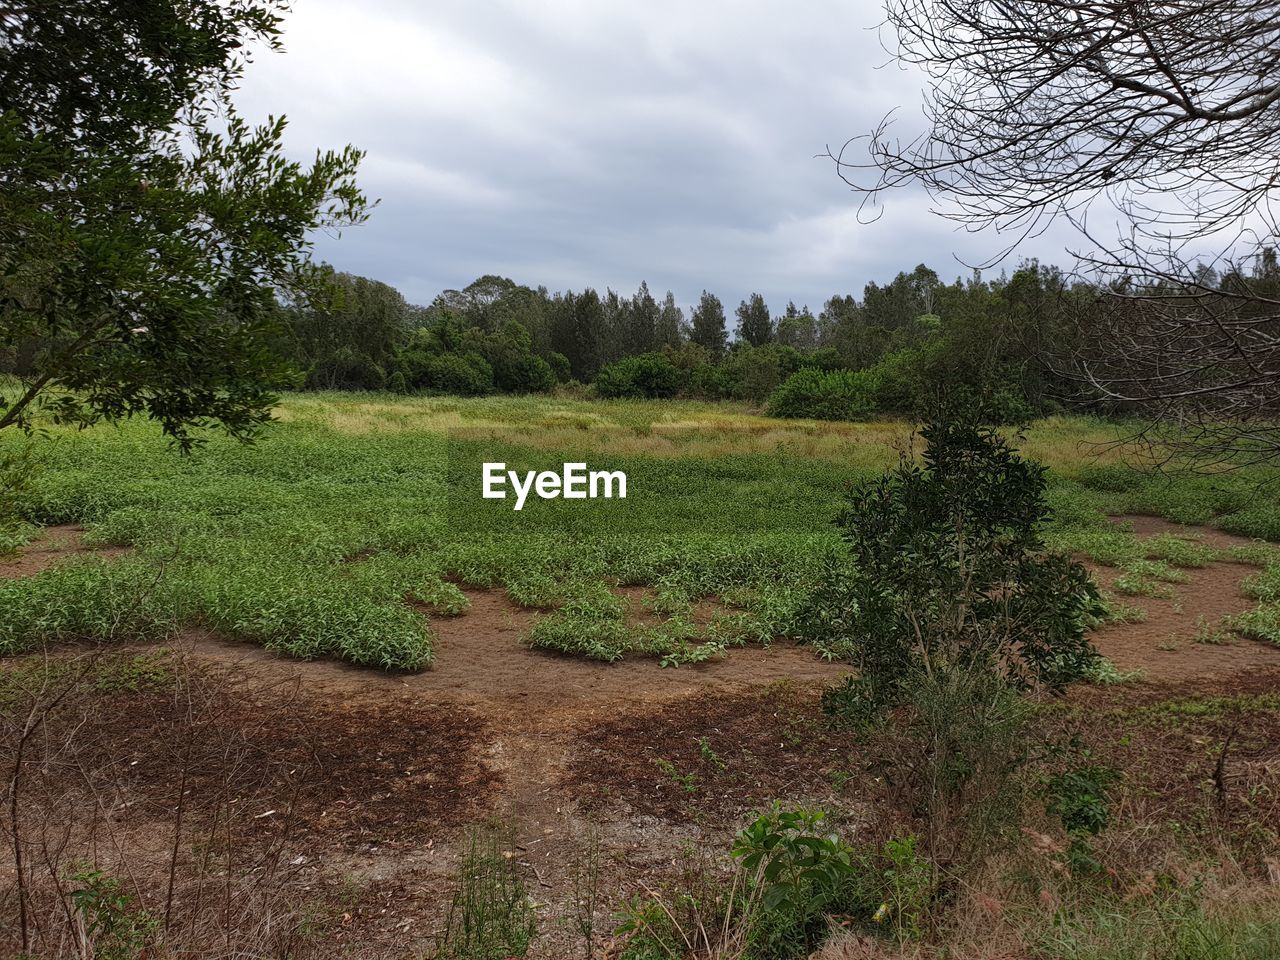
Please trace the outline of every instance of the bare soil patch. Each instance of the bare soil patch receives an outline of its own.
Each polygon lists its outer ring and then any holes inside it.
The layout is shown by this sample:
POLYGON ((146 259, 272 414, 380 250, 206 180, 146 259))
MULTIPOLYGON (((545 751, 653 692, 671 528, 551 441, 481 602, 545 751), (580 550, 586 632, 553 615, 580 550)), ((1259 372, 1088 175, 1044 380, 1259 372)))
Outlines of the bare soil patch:
MULTIPOLYGON (((301 662, 199 631, 187 631, 181 646, 202 657, 239 666, 256 676, 295 679, 311 689, 367 695, 395 693, 472 706, 498 726, 526 730, 557 716, 579 712, 612 711, 620 703, 645 703, 686 697, 705 689, 731 690, 790 678, 801 682, 831 680, 847 673, 847 667, 822 661, 809 649, 784 640, 765 648, 751 647, 731 650, 724 659, 667 669, 651 658, 633 658, 611 665, 529 648, 527 638, 540 613, 517 606, 500 590, 470 590, 470 610, 458 616, 431 620, 437 638, 434 666, 418 674, 390 675, 329 661, 301 662)), ((709 601, 700 616, 710 617, 716 610, 709 601)))
POLYGON ((560 785, 589 809, 619 804, 631 812, 685 821, 696 811, 702 820, 727 821, 778 796, 794 800, 832 797, 832 781, 842 776, 842 761, 854 738, 829 731, 820 710, 820 691, 810 686, 780 683, 743 692, 706 691, 674 703, 663 704, 579 728, 574 751, 560 785))
POLYGON ((294 837, 323 837, 340 844, 431 838, 485 813, 496 778, 485 761, 486 725, 469 710, 454 704, 434 705, 406 698, 367 702, 317 697, 291 683, 231 684, 198 665, 185 668, 181 686, 80 697, 73 709, 51 719, 47 739, 68 744, 57 762, 40 768, 45 790, 72 793, 85 788, 90 805, 106 797, 135 824, 169 821, 180 793, 192 797, 190 818, 221 805, 233 807, 245 840, 273 831, 284 820, 294 837))
MULTIPOLYGON (((1104 625, 1092 635, 1098 650, 1123 670, 1141 670, 1155 680, 1182 680, 1203 677, 1230 677, 1258 670, 1280 668, 1280 648, 1222 631, 1222 621, 1251 609, 1256 603, 1241 591, 1241 584, 1253 569, 1240 563, 1221 561, 1183 570, 1188 582, 1168 584, 1169 597, 1121 596, 1122 602, 1145 611, 1143 622, 1104 625), (1222 635, 1220 643, 1195 642, 1219 631, 1222 635)), ((1189 527, 1150 517, 1118 517, 1115 521, 1130 524, 1141 540, 1167 534, 1198 541, 1219 549, 1250 544, 1254 541, 1212 529, 1189 527)), ((1086 564, 1102 586, 1111 591, 1119 571, 1095 564, 1086 564)))
POLYGON ((118 557, 129 553, 128 547, 98 547, 88 546, 83 543, 85 529, 78 525, 57 525, 44 528, 30 543, 20 549, 16 555, 11 557, 0 557, 0 578, 18 579, 33 576, 67 559, 78 556, 118 557))

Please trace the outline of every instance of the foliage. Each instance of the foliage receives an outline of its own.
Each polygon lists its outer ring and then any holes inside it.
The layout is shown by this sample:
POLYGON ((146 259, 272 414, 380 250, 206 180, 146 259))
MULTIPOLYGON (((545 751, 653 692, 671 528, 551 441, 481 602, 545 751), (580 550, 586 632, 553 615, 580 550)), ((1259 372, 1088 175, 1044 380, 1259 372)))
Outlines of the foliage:
POLYGON ((61 422, 83 424, 145 412, 185 450, 198 440, 191 430, 214 422, 235 437, 250 438, 267 420, 274 390, 290 381, 287 368, 273 351, 278 327, 277 290, 307 282, 309 239, 315 230, 363 220, 367 203, 353 181, 361 155, 355 149, 322 152, 308 168, 285 157, 283 117, 252 127, 230 102, 250 43, 278 46, 279 9, 268 1, 230 4, 197 0, 181 9, 147 0, 105 17, 99 2, 75 0, 8 22, 0 63, 0 88, 6 91, 0 123, 0 178, 6 183, 0 211, 0 353, 14 355, 21 380, 0 391, 0 427, 29 428, 42 407, 61 422))
POLYGON ((751 938, 757 957, 806 956, 828 932, 827 914, 838 912, 859 912, 865 909, 865 890, 870 874, 866 864, 829 828, 824 811, 801 808, 787 810, 776 804, 737 834, 732 849, 733 858, 738 859, 758 892, 760 909, 751 938))
POLYGON ((719 298, 704 289, 698 304, 691 313, 689 339, 693 343, 704 348, 714 358, 721 358, 727 349, 728 339, 725 316, 723 306, 719 298))
POLYGON ((883 871, 886 888, 885 910, 877 912, 876 921, 891 920, 899 937, 903 939, 917 939, 924 935, 929 902, 933 892, 933 871, 931 865, 917 853, 917 836, 910 835, 902 838, 891 838, 884 843, 883 858, 888 862, 883 871))
POLYGON ((160 928, 159 921, 141 908, 130 895, 124 892, 120 881, 99 869, 87 868, 69 878, 70 883, 75 885, 70 891, 71 902, 83 921, 87 938, 92 947, 92 956, 101 960, 133 960, 145 956, 160 928))
POLYGON ((667 357, 659 353, 650 353, 625 358, 603 368, 597 377, 595 387, 600 396, 608 398, 667 398, 675 396, 679 390, 683 380, 681 373, 667 357))
POLYGON ((31 491, 35 471, 33 453, 29 446, 21 446, 8 450, 0 449, 0 557, 21 543, 23 525, 20 509, 23 500, 31 491))
POLYGON ((1110 819, 1108 793, 1120 777, 1119 771, 1112 767, 1094 764, 1080 764, 1054 774, 1046 782, 1047 812, 1058 817, 1070 840, 1067 856, 1067 865, 1074 873, 1095 872, 1101 868, 1090 849, 1090 838, 1099 834, 1108 826, 1110 819))
POLYGON ((1042 683, 1056 688, 1080 676, 1097 655, 1085 634, 1087 618, 1100 612, 1098 594, 1085 569, 1067 557, 1045 551, 1041 532, 1048 517, 1045 469, 1017 455, 1001 434, 967 414, 948 414, 929 423, 920 430, 926 444, 920 464, 908 459, 875 482, 856 487, 838 521, 855 567, 848 583, 833 586, 852 610, 852 637, 828 636, 824 642, 843 643, 883 703, 893 702, 903 681, 951 668, 985 670, 1019 687, 1042 683))
POLYGON ((859 420, 874 409, 875 382, 869 373, 840 370, 829 371, 807 368, 793 374, 769 397, 768 411, 771 416, 791 418, 804 418, 824 420, 859 420))
POLYGON ((386 381, 386 377, 382 369, 372 358, 349 347, 343 346, 319 360, 307 373, 306 386, 316 389, 360 390, 373 391, 382 389, 386 381))

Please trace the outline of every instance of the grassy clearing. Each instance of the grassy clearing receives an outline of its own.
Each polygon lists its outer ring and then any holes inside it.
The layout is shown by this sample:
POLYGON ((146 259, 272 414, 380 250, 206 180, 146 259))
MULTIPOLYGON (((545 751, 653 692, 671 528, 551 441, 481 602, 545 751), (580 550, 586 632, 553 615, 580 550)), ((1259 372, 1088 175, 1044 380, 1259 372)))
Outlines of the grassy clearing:
MULTIPOLYGON (((84 523, 91 543, 134 547, 124 560, 79 559, 24 581, 0 581, 0 652, 17 653, 51 639, 165 636, 184 625, 204 625, 297 657, 333 657, 384 669, 420 669, 432 662, 431 616, 456 615, 466 604, 455 583, 504 587, 522 605, 549 610, 530 639, 538 646, 609 661, 637 653, 678 665, 791 631, 819 572, 843 554, 831 523, 846 485, 892 465, 910 442, 902 423, 838 424, 776 421, 724 404, 536 398, 416 399, 312 393, 285 398, 276 423, 256 447, 215 439, 188 460, 168 450, 153 425, 139 421, 81 432, 53 429, 37 446, 37 476, 20 509, 31 524, 84 523), (556 465, 571 457, 629 473, 632 489, 626 501, 538 502, 519 515, 479 500, 479 461, 556 465), (667 619, 643 629, 629 627, 611 585, 650 584, 667 619), (723 597, 739 608, 695 628, 692 603, 706 595, 723 597)), ((1122 568, 1134 593, 1154 591, 1219 555, 1205 545, 1167 537, 1144 545, 1106 522, 1107 513, 1147 513, 1280 540, 1280 503, 1257 492, 1258 475, 1169 478, 1124 464, 1117 428, 1087 419, 1052 418, 1032 426, 1022 447, 1052 467, 1053 543, 1122 568)), ((1280 562, 1274 549, 1261 547, 1237 558, 1261 566, 1250 587, 1262 605, 1237 628, 1280 643, 1280 562)), ((0 450, 16 446, 22 438, 4 437, 0 450)))

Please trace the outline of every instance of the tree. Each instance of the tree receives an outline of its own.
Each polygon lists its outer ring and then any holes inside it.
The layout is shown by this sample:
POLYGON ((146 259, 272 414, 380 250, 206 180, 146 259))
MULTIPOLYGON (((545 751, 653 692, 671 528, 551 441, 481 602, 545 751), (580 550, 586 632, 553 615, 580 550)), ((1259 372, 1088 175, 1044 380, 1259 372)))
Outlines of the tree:
POLYGON ((718 297, 704 290, 698 304, 692 311, 690 341, 704 348, 715 358, 722 357, 727 349, 728 339, 725 315, 722 304, 718 297))
POLYGON ((917 182, 930 191, 943 213, 971 230, 991 229, 1020 236, 1041 233, 1057 217, 1077 227, 1083 241, 1077 270, 1092 283, 1095 299, 1075 314, 1073 336, 1051 358, 1090 401, 1100 396, 1192 430, 1209 454, 1229 460, 1280 458, 1280 431, 1274 426, 1280 407, 1280 301, 1248 264, 1280 237, 1273 209, 1280 190, 1280 7, 1270 0, 1204 0, 1177 4, 1113 3, 1100 0, 999 0, 888 0, 888 23, 898 37, 897 58, 926 71, 925 132, 904 140, 890 137, 888 120, 864 140, 870 152, 865 162, 850 160, 852 140, 834 157, 845 180, 872 199, 887 189, 917 182), (1114 239, 1095 236, 1086 217, 1100 200, 1121 218, 1114 239), (1201 265, 1218 264, 1219 281, 1201 265))
POLYGON ((646 282, 642 281, 630 304, 626 342, 626 352, 630 355, 637 355, 652 351, 658 346, 658 334, 661 316, 661 309, 651 293, 646 282))
POLYGON ((602 363, 602 338, 604 334, 605 315, 602 301, 595 290, 588 288, 578 295, 570 291, 556 297, 552 303, 551 340, 553 349, 568 359, 573 377, 583 381, 592 380, 602 363))
POLYGON ((736 311, 738 319, 738 337, 754 346, 760 346, 772 341, 774 334, 772 318, 768 307, 760 294, 752 293, 749 301, 742 301, 736 311))
POLYGON ((799 310, 793 302, 789 302, 783 316, 777 322, 776 338, 779 343, 801 350, 809 351, 817 348, 818 330, 817 321, 807 306, 799 310))
POLYGON ((289 305, 283 312, 288 341, 287 352, 308 374, 307 385, 336 388, 340 385, 317 371, 328 370, 327 359, 343 349, 384 368, 395 350, 404 343, 410 323, 411 309, 399 291, 385 283, 333 270, 326 266, 321 268, 309 294, 301 302, 289 305))
POLYGON ((26 352, 28 369, 15 391, 0 392, 0 427, 29 428, 37 409, 48 409, 61 422, 85 423, 146 412, 184 449, 196 442, 192 427, 215 422, 232 435, 248 439, 269 416, 273 388, 287 382, 287 366, 270 348, 277 341, 277 291, 310 277, 308 236, 313 230, 361 221, 368 205, 353 179, 362 154, 352 148, 320 153, 309 167, 290 161, 283 150, 284 118, 254 127, 237 114, 229 98, 254 42, 277 48, 282 7, 268 0, 107 3, 98 0, 8 3, 0 17, 0 354, 26 352))
POLYGON ((685 340, 685 318, 682 310, 675 302, 674 294, 668 289, 665 296, 659 313, 655 335, 656 345, 660 347, 668 347, 672 349, 678 349, 685 340))

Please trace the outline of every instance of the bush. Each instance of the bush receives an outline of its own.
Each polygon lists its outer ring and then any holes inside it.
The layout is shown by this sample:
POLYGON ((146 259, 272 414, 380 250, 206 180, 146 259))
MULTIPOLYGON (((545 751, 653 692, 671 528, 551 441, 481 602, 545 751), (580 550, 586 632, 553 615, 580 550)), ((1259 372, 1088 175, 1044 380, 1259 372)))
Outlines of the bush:
POLYGON ((495 368, 496 385, 502 391, 512 393, 544 393, 549 391, 557 384, 556 376, 550 364, 542 358, 532 354, 528 354, 508 359, 502 366, 495 368))
POLYGON ((607 398, 671 398, 679 391, 683 379, 680 370, 664 355, 657 353, 649 353, 624 358, 603 368, 594 383, 600 396, 607 398))
POLYGON ((805 368, 790 376, 769 398, 767 409, 771 416, 789 418, 804 418, 824 420, 856 420, 871 412, 875 406, 876 380, 868 371, 822 370, 805 368))
POLYGON ((875 727, 891 708, 895 722, 884 726, 874 743, 898 807, 920 820, 930 859, 953 870, 981 861, 1017 821, 1022 773, 1027 761, 1027 709, 1019 691, 1037 684, 1056 689, 1085 674, 1098 656, 1085 634, 1087 622, 1102 610, 1097 591, 1082 565, 1045 549, 1040 532, 1047 517, 1045 468, 1019 457, 994 428, 976 421, 969 409, 944 411, 921 431, 927 445, 921 464, 907 457, 897 469, 855 489, 838 521, 850 550, 850 565, 834 566, 815 606, 825 613, 808 621, 811 638, 848 657, 860 674, 824 694, 823 708, 840 726, 875 727))
POLYGON ((876 481, 856 488, 838 521, 850 549, 853 573, 837 568, 835 575, 849 578, 828 588, 849 607, 850 615, 832 622, 850 635, 814 638, 850 651, 852 660, 889 703, 898 685, 914 675, 932 673, 943 667, 979 667, 1018 687, 1042 684, 1057 688, 1081 676, 1098 655, 1085 635, 1088 619, 1101 613, 1101 600, 1085 568, 1066 556, 1047 552, 1040 533, 1050 514, 1045 498, 1045 468, 1018 456, 994 428, 977 422, 968 411, 940 416, 920 431, 927 444, 921 466, 908 459, 876 481))
POLYGON ((759 347, 742 346, 734 350, 722 364, 723 378, 722 395, 736 399, 762 403, 789 377, 805 366, 819 366, 831 358, 825 357, 816 363, 793 347, 771 344, 759 347))
POLYGON ((477 395, 492 392, 494 387, 494 379, 492 367, 482 358, 475 354, 446 353, 435 355, 419 350, 403 352, 397 360, 399 368, 396 372, 402 374, 406 385, 413 392, 429 391, 441 393, 465 395, 477 395))
POLYGON ((546 357, 557 384, 567 384, 572 378, 571 363, 563 353, 553 352, 546 357))
POLYGON ((343 347, 316 363, 307 373, 305 384, 308 389, 356 390, 382 390, 387 380, 384 371, 372 358, 349 347, 343 347))

